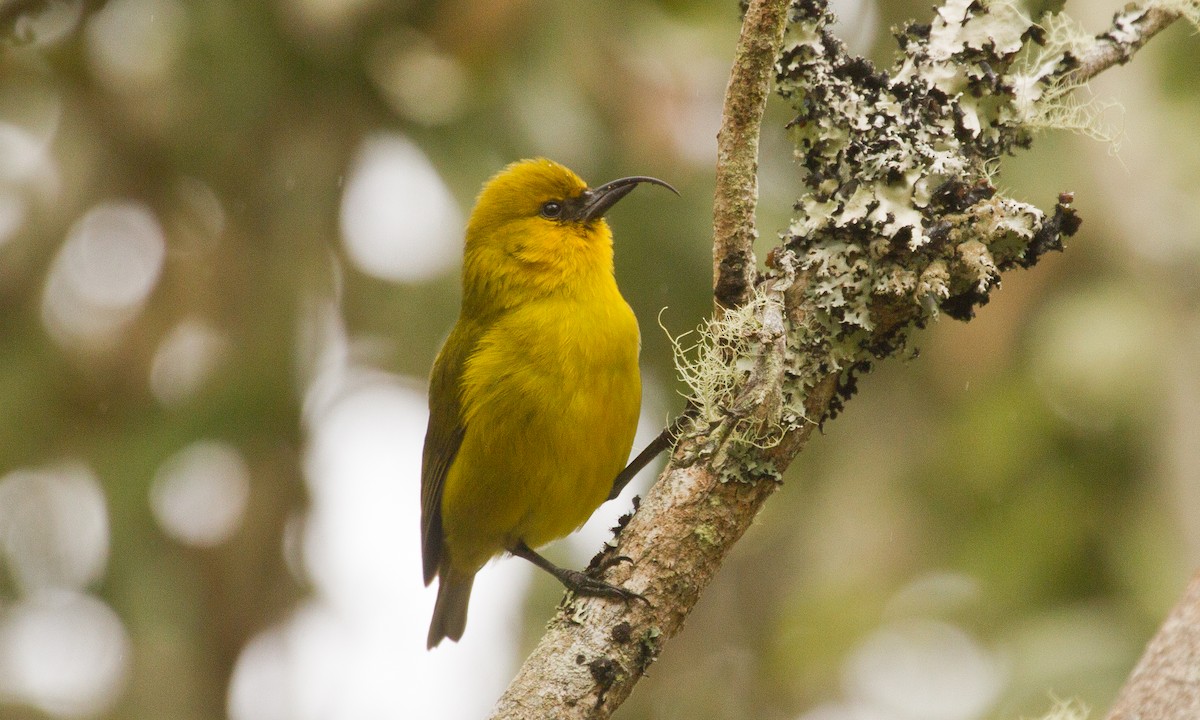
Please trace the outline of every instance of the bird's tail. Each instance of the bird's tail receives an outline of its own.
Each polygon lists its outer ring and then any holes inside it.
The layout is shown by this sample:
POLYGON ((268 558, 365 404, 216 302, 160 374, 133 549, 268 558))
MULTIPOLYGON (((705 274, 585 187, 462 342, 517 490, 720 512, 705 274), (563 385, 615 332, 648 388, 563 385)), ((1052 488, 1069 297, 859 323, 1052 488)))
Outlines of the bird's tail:
POLYGON ((431 649, 439 644, 444 637, 454 641, 458 641, 464 632, 468 611, 468 606, 475 572, 460 572, 445 564, 439 573, 440 577, 437 597, 427 640, 427 648, 431 649))

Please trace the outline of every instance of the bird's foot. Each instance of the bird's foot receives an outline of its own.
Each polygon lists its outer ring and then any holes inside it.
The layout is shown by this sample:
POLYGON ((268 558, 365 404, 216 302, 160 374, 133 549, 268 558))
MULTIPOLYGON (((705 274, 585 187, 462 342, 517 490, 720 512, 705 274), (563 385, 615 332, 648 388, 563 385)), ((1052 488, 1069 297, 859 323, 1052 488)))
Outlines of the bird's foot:
POLYGON ((552 573, 567 589, 578 595, 618 599, 628 602, 636 599, 646 601, 645 597, 637 593, 596 578, 582 572, 562 568, 558 568, 558 573, 552 573))
MULTIPOLYGON (((513 555, 527 560, 551 574, 569 590, 578 595, 619 599, 627 602, 636 599, 648 602, 645 597, 637 593, 606 582, 583 572, 558 567, 520 541, 509 550, 513 555)), ((626 556, 616 556, 602 562, 596 569, 602 571, 621 562, 632 561, 626 556)))

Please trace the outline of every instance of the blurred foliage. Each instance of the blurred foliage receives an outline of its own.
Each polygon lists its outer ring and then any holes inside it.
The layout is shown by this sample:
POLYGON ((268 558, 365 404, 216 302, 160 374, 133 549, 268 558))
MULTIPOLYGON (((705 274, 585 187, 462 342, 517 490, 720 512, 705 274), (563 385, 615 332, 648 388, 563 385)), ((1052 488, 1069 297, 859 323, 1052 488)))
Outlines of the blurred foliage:
MULTIPOLYGON (((422 378, 458 309, 455 268, 399 283, 362 271, 347 256, 338 221, 344 186, 363 141, 383 133, 410 139, 423 152, 465 212, 481 182, 509 160, 544 153, 594 181, 647 173, 675 183, 684 198, 635 193, 615 216, 618 280, 642 322, 644 368, 666 397, 678 390, 666 334, 690 330, 709 310, 713 139, 738 20, 736 3, 719 0, 596 3, 540 0, 113 0, 0 5, 8 38, 0 47, 0 478, 83 461, 102 487, 109 531, 107 564, 85 587, 114 610, 129 638, 127 673, 115 696, 83 710, 33 709, 14 696, 0 663, 0 715, 7 717, 221 718, 233 665, 250 637, 291 611, 310 584, 285 551, 289 523, 305 511, 303 412, 313 357, 314 303, 336 297, 353 350, 379 370, 422 378), (147 292, 121 320, 86 317, 83 331, 54 330, 52 277, 77 223, 102 203, 140 202, 160 224, 164 256, 147 292), (243 518, 231 537, 209 548, 173 540, 152 511, 150 491, 163 462, 201 438, 226 442, 242 453, 251 483, 243 518), (165 339, 187 321, 215 330, 220 350, 192 389, 166 398, 150 382, 165 339)), ((877 629, 915 618, 954 624, 985 648, 1003 682, 987 712, 1003 718, 1045 710, 1051 692, 1104 708, 1200 556, 1200 381, 1200 228, 1197 41, 1178 26, 1094 87, 1124 103, 1121 153, 1076 136, 1043 135, 1028 154, 1005 160, 999 182, 1045 207, 1062 190, 1074 190, 1085 225, 1065 253, 1015 276, 970 325, 943 321, 922 335, 918 359, 885 364, 860 383, 860 395, 816 439, 619 718, 791 718, 823 703, 852 703, 860 691, 852 660, 877 629)), ((762 246, 785 224, 799 183, 781 129, 784 110, 772 106, 763 142, 762 246)), ((892 56, 888 25, 929 14, 928 2, 846 4, 877 61, 892 56)), ((10 566, 0 573, 0 620, 31 590, 10 566)), ((538 629, 557 594, 552 580, 536 579, 527 622, 538 629)), ((1117 4, 1089 0, 1066 7, 1092 29, 1103 27, 1117 4)), ((11 561, 17 539, 0 506, 0 530, 11 561)))

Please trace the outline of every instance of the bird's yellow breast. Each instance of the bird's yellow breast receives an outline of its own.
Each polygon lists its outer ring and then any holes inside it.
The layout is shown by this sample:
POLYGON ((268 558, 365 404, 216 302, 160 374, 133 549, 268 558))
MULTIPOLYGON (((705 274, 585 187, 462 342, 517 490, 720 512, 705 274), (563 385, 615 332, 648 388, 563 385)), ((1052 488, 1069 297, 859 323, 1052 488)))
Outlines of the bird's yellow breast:
POLYGON ((639 337, 636 319, 609 274, 573 287, 572 292, 539 298, 507 311, 486 329, 465 366, 461 386, 465 432, 461 447, 447 476, 443 499, 444 535, 455 566, 476 567, 519 540, 533 548, 577 529, 606 498, 614 479, 628 458, 639 414, 641 391, 638 364, 639 337))

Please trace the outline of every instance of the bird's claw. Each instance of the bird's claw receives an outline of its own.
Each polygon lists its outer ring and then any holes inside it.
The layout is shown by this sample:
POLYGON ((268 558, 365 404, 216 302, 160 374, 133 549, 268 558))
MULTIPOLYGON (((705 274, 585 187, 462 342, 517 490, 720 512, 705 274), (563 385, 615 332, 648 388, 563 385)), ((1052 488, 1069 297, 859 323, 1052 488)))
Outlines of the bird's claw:
MULTIPOLYGON (((582 572, 571 570, 564 570, 559 579, 568 589, 578 595, 618 599, 628 602, 636 599, 646 601, 645 597, 637 593, 590 576, 582 572)), ((614 564, 622 559, 629 560, 623 556, 614 559, 614 564)))

